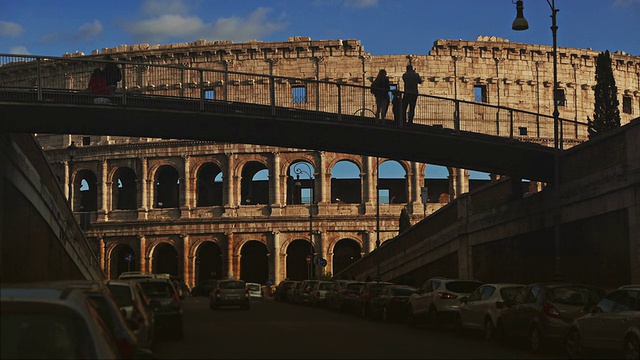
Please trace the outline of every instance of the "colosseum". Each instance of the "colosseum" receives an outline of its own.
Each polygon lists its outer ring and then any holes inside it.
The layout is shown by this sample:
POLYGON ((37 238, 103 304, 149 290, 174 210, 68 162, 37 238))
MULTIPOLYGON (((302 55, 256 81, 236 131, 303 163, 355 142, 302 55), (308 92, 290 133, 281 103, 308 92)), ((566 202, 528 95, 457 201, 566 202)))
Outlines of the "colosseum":
MULTIPOLYGON (((239 278, 264 284, 276 283, 286 278, 299 279, 336 273, 399 233, 400 213, 406 209, 412 224, 433 213, 452 200, 490 180, 472 180, 467 169, 447 167, 448 179, 429 177, 430 164, 368 156, 256 145, 183 140, 102 136, 36 134, 72 204, 72 208, 110 279, 125 271, 141 270, 181 275, 191 287, 209 278, 239 278), (73 141, 77 149, 68 148, 73 141)), ((88 55, 77 53, 64 56, 101 59, 110 54, 115 60, 151 64, 172 64, 189 67, 320 80, 369 86, 378 69, 386 69, 393 87, 402 88, 402 76, 408 63, 414 66, 423 79, 420 93, 496 105, 548 115, 553 111, 552 47, 510 42, 505 39, 482 36, 475 41, 436 40, 428 54, 370 55, 357 40, 312 40, 307 37, 293 37, 285 42, 251 42, 235 44, 228 41, 203 41, 166 45, 137 45, 103 49, 88 55)), ((558 105, 562 118, 585 124, 588 116, 593 116, 596 50, 558 48, 558 81, 562 100, 558 105)), ((640 114, 640 57, 617 52, 612 54, 612 66, 618 90, 623 125, 640 114)), ((565 130, 562 147, 568 148, 587 139, 585 131, 565 130)), ((524 192, 537 192, 544 184, 523 182, 524 192)), ((364 108, 374 109, 374 98, 367 99, 364 108)), ((549 144, 548 135, 532 140, 549 144)), ((170 79, 166 87, 181 83, 181 79, 170 79)), ((501 174, 488 174, 487 179, 497 178, 501 174)))

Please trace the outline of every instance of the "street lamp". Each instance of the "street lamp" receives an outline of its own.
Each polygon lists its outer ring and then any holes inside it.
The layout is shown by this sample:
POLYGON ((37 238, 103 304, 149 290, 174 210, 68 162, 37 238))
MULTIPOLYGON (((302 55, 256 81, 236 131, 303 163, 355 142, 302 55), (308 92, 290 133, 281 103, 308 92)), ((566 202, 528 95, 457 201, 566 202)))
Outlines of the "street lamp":
POLYGON ((67 148, 69 152, 69 168, 68 191, 68 201, 72 210, 72 202, 73 180, 73 162, 78 147, 76 146, 75 141, 71 141, 71 143, 67 148))
MULTIPOLYGON (((315 197, 315 187, 313 175, 313 171, 311 167, 308 163, 304 162, 299 162, 294 165, 293 169, 296 176, 296 181, 293 186, 301 188, 302 184, 300 181, 300 174, 305 174, 309 179, 311 183, 311 190, 309 206, 309 231, 310 251, 308 257, 308 278, 311 279, 315 278, 314 254, 313 239, 313 207, 315 203, 314 199, 315 197), (307 170, 300 168, 301 164, 307 167, 307 170)), ((301 202, 302 204, 302 197, 301 202)))
MULTIPOLYGON (((557 31, 558 27, 556 23, 557 12, 560 10, 555 7, 555 0, 546 0, 551 10, 552 26, 551 26, 553 41, 553 76, 554 80, 553 97, 554 109, 553 113, 554 125, 554 181, 553 185, 555 194, 554 197, 554 211, 553 215, 554 231, 554 270, 556 279, 561 279, 561 274, 560 236, 560 212, 559 189, 560 182, 559 161, 559 155, 560 147, 559 138, 560 126, 558 105, 560 100, 557 73, 557 31)), ((517 16, 512 25, 513 30, 519 31, 528 29, 528 23, 523 14, 523 0, 518 0, 516 3, 517 16)))

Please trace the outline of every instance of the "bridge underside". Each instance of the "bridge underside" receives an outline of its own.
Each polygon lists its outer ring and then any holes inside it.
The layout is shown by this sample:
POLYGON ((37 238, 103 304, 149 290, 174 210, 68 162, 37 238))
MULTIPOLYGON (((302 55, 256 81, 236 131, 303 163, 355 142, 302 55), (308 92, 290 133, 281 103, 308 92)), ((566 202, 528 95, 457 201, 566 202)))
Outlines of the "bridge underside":
POLYGON ((211 111, 139 108, 123 106, 107 106, 49 103, 0 102, 1 132, 20 133, 80 134, 203 140, 232 143, 243 143, 298 148, 385 157, 462 168, 544 182, 552 182, 554 150, 537 144, 515 141, 500 137, 425 126, 411 126, 399 127, 386 125, 374 126, 357 116, 344 116, 332 121, 308 120, 303 112, 279 114, 250 114, 227 111, 223 112, 211 111))

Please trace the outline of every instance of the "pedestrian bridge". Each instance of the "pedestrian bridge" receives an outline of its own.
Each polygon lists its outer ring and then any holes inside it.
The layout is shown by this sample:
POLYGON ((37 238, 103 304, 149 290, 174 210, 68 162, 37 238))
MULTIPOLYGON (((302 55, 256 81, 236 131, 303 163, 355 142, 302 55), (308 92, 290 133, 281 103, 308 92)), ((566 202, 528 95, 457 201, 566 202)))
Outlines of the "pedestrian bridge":
MULTIPOLYGON (((86 91, 92 69, 104 66, 104 62, 86 58, 65 58, 0 55, 0 128, 4 132, 23 133, 78 134, 204 140, 223 142, 256 144, 369 155, 456 167, 550 183, 553 179, 554 149, 554 119, 548 116, 505 107, 426 95, 419 96, 413 124, 394 118, 389 108, 390 119, 376 119, 374 115, 375 102, 369 87, 307 78, 294 78, 168 65, 117 62, 124 75, 116 93, 107 97, 110 104, 95 104, 96 97, 86 91)), ((586 140, 586 124, 559 119, 560 139, 586 140)))

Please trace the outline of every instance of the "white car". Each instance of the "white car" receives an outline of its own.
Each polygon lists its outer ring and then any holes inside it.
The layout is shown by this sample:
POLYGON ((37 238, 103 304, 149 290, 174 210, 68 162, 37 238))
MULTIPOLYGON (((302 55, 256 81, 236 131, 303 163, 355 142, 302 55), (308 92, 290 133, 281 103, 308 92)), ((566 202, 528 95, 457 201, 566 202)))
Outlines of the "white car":
POLYGON ((421 321, 426 321, 430 328, 437 328, 445 321, 453 321, 458 309, 459 299, 464 296, 469 296, 475 289, 484 284, 478 281, 457 279, 450 279, 439 277, 427 280, 418 290, 417 293, 411 295, 408 302, 407 324, 412 326, 421 321))
POLYGON ((262 287, 260 284, 256 283, 249 283, 251 282, 245 284, 249 292, 249 295, 252 300, 255 299, 261 299, 263 298, 262 287))
POLYGON ((122 312, 125 319, 130 320, 136 325, 131 329, 135 334, 138 340, 139 345, 144 348, 151 348, 154 340, 154 334, 155 320, 150 301, 144 293, 139 283, 133 280, 106 280, 105 283, 113 296, 116 303, 122 312))
POLYGON ((604 355, 609 358, 617 356, 628 359, 638 359, 640 355, 640 285, 629 285, 618 288, 602 299, 592 311, 591 313, 578 318, 573 321, 566 338, 565 346, 568 354, 571 358, 579 358, 589 355, 604 355))
POLYGON ((483 330, 485 340, 492 340, 495 336, 498 319, 501 313, 506 307, 504 300, 512 300, 517 292, 525 286, 524 284, 504 283, 495 283, 491 284, 485 284, 479 287, 475 290, 467 297, 461 297, 457 315, 454 321, 455 328, 462 329, 483 330))

